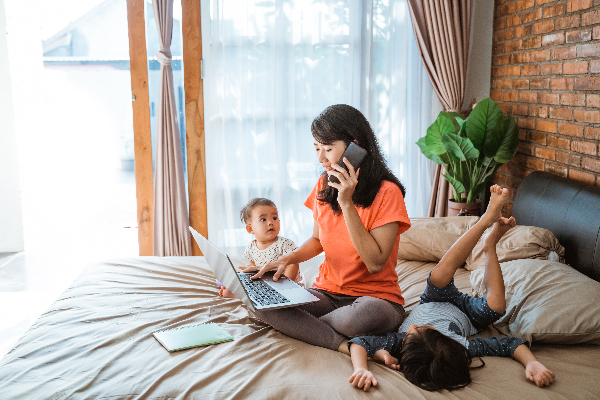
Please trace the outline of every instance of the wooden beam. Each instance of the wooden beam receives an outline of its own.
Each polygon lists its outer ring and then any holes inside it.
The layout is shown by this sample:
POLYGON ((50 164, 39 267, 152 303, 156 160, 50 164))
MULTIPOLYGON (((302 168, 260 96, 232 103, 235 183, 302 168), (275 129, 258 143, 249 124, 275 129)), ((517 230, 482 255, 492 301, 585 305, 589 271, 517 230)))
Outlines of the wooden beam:
POLYGON ((145 21, 144 14, 145 0, 127 0, 127 10, 128 22, 132 97, 134 141, 134 157, 136 188, 139 256, 153 256, 153 185, 152 152, 149 102, 148 81, 148 75, 145 30, 145 21))
MULTIPOLYGON (((208 238, 207 209, 205 139, 204 120, 203 83, 201 73, 202 50, 200 0, 181 0, 182 6, 182 26, 185 103, 187 153, 188 188, 189 196, 189 213, 190 225, 201 234, 208 238)), ((193 255, 202 255, 196 243, 193 241, 193 255)))

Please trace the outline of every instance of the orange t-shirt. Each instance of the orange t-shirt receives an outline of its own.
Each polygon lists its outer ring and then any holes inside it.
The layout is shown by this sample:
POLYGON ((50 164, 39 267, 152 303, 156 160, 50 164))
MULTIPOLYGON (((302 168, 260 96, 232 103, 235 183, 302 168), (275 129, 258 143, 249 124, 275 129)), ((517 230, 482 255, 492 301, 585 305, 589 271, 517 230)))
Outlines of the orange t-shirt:
POLYGON ((409 229, 410 223, 401 191, 399 187, 390 181, 383 181, 381 187, 372 204, 366 208, 355 207, 361 220, 368 231, 392 222, 400 222, 393 249, 383 269, 379 273, 371 274, 353 246, 342 212, 336 216, 327 203, 322 203, 317 200, 317 193, 322 187, 322 179, 319 180, 304 204, 313 211, 313 217, 318 222, 320 242, 325 254, 325 259, 319 270, 319 275, 313 285, 314 288, 322 289, 329 292, 354 296, 370 296, 387 300, 400 304, 405 304, 398 283, 398 277, 395 269, 397 262, 400 234, 409 229))

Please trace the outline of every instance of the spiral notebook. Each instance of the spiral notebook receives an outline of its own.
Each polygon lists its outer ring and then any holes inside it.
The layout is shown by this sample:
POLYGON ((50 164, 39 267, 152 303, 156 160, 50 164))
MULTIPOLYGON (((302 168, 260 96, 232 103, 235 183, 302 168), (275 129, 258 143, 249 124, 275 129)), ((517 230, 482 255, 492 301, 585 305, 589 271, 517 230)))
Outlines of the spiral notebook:
POLYGON ((221 343, 235 339, 218 325, 214 323, 206 323, 156 331, 152 333, 157 340, 162 345, 170 352, 182 350, 197 347, 221 343))

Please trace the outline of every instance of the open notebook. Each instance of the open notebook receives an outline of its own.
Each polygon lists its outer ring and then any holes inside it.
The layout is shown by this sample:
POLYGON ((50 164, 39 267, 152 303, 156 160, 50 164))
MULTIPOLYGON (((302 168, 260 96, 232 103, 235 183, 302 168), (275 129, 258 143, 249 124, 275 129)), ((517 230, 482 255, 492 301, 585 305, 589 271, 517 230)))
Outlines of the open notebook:
POLYGON ((186 326, 176 328, 161 330, 153 332, 154 337, 170 352, 225 342, 235 339, 225 331, 218 325, 214 323, 201 324, 186 326))

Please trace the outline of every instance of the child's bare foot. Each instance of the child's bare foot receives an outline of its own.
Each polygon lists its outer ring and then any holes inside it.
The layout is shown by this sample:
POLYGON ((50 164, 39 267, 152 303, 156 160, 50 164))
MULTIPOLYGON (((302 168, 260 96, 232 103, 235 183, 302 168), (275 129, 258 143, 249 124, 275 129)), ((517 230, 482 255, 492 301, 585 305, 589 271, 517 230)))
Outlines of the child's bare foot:
POLYGON ((490 188, 491 196, 490 201, 487 209, 483 216, 481 217, 481 221, 486 223, 486 225, 491 226, 496 222, 499 221, 502 215, 502 208, 508 199, 510 193, 508 189, 500 187, 499 185, 494 185, 490 188))
POLYGON ((506 218, 501 217, 493 226, 492 230, 487 234, 483 240, 484 248, 492 247, 494 250, 497 244, 502 237, 507 231, 516 226, 516 221, 514 217, 506 218))
POLYGON ((236 296, 229 290, 224 286, 222 286, 220 287, 219 296, 226 298, 236 298, 236 296))

